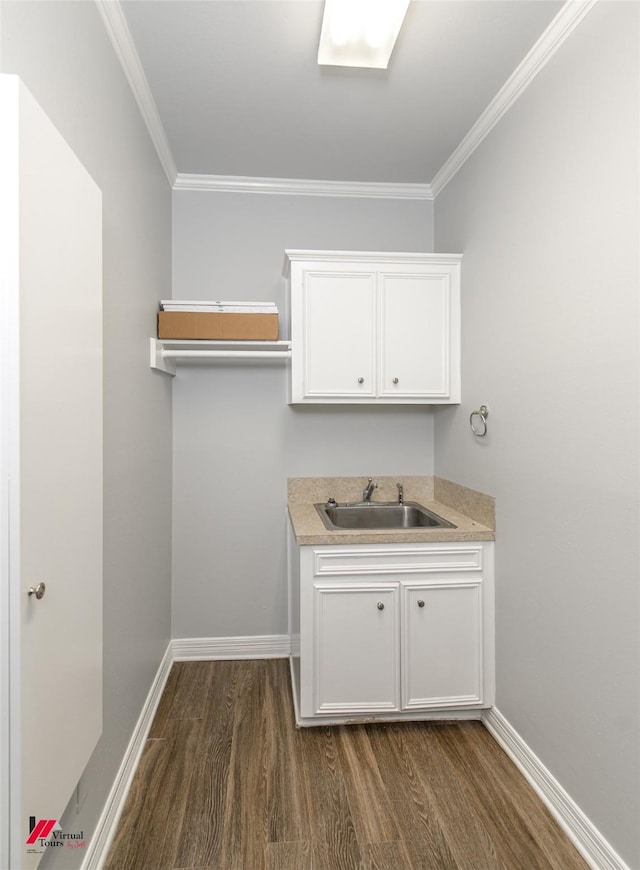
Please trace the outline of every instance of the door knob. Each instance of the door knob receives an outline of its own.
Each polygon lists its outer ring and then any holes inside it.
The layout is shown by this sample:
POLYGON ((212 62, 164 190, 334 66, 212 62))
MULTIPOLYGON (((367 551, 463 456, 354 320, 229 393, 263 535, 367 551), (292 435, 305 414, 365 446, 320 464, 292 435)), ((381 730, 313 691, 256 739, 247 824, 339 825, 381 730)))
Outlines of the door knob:
POLYGON ((29 596, 35 595, 36 599, 39 600, 43 598, 46 590, 45 582, 40 582, 37 586, 29 588, 28 593, 29 596))

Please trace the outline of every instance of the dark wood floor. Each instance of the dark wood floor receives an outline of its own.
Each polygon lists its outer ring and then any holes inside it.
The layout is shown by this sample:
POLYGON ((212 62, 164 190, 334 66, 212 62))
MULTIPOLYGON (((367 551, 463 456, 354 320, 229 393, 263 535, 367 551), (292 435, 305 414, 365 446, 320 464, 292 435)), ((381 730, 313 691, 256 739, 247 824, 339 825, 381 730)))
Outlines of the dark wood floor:
POLYGON ((402 723, 297 729, 294 724, 287 660, 176 663, 172 668, 105 867, 109 870, 158 870, 180 868, 317 870, 427 868, 434 870, 534 870, 538 868, 585 870, 587 866, 519 772, 481 724, 402 723))

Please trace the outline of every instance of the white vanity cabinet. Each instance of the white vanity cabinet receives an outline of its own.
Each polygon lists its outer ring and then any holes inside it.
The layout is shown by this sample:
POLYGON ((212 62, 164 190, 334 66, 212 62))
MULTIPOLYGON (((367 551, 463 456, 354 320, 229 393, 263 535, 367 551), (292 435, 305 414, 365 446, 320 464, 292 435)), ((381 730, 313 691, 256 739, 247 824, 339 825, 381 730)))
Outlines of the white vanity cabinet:
POLYGON ((292 673, 297 722, 302 725, 380 719, 476 718, 479 710, 493 705, 494 675, 493 542, 466 542, 460 543, 297 546, 292 538, 290 548, 290 628, 292 635, 292 673))
POLYGON ((292 352, 288 400, 293 403, 456 403, 460 401, 460 275, 461 255, 311 251, 287 250, 284 275, 288 278, 292 352))

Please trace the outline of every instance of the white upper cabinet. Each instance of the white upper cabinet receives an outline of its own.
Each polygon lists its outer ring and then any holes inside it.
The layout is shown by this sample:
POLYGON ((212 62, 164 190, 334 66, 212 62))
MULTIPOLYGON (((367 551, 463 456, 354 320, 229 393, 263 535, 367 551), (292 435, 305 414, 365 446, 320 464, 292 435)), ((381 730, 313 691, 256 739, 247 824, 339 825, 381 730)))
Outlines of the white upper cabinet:
POLYGON ((292 349, 289 400, 294 403, 411 403, 444 404, 460 402, 460 255, 318 251, 287 250, 284 275, 288 278, 292 349))

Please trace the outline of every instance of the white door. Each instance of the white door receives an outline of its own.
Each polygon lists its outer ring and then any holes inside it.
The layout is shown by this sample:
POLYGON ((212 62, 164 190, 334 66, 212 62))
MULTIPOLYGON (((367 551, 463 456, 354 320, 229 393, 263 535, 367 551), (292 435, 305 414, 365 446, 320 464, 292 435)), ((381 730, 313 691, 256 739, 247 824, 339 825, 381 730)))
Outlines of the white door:
POLYGON ((380 326, 381 342, 380 365, 380 395, 388 397, 448 399, 450 393, 450 360, 452 351, 450 344, 450 321, 451 317, 450 282, 448 274, 415 274, 382 272, 380 276, 380 326))
POLYGON ((381 712, 399 709, 399 685, 398 584, 333 584, 329 585, 316 584, 314 588, 315 644, 314 656, 315 714, 381 712))
POLYGON ((482 620, 481 583, 470 583, 418 585, 403 585, 403 692, 402 709, 474 705, 482 703, 482 620))
POLYGON ((9 504, 2 526, 3 567, 7 567, 10 610, 9 639, 11 658, 10 723, 10 781, 11 803, 10 867, 34 868, 47 847, 40 839, 28 845, 30 822, 60 819, 102 731, 102 240, 100 191, 30 94, 14 76, 0 76, 0 125, 3 131, 0 158, 0 216, 3 240, 12 238, 1 254, 3 341, 1 368, 3 432, 2 449, 2 487, 9 504), (41 599, 28 589, 45 589, 41 599))
POLYGON ((374 272, 327 271, 305 273, 303 293, 304 319, 304 393, 306 397, 367 398, 375 397, 375 303, 376 281, 374 272))

